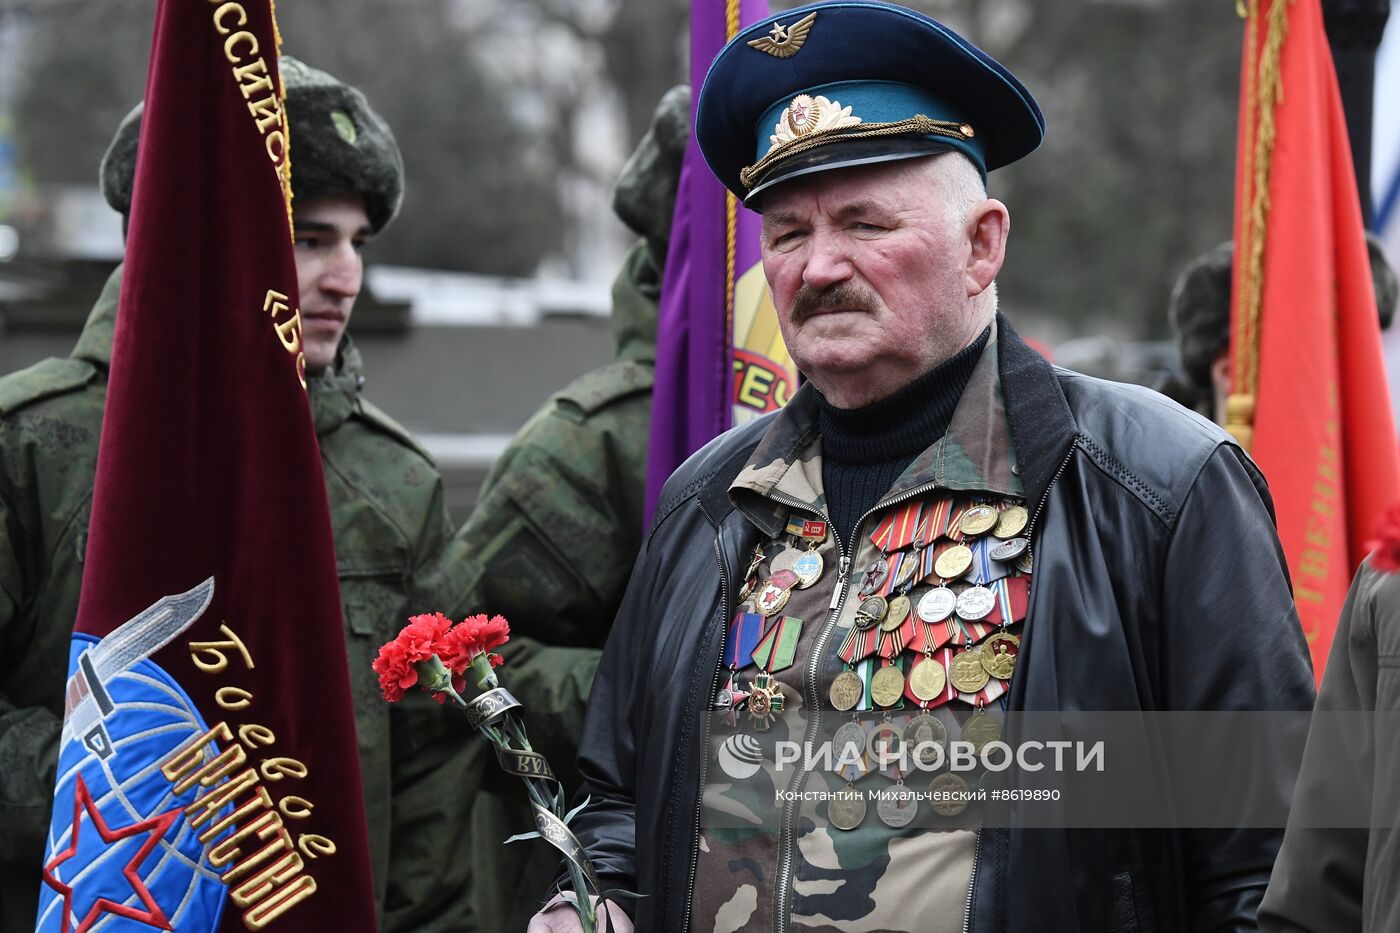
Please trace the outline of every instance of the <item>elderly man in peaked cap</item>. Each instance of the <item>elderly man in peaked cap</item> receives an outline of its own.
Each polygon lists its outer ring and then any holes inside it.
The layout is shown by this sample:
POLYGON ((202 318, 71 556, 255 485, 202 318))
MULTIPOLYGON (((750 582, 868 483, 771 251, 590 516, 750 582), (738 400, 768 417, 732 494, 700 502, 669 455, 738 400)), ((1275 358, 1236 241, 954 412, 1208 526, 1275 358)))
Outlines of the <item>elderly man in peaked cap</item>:
MULTIPOLYGON (((1045 126, 1032 94, 1004 67, 939 23, 902 7, 868 1, 806 5, 743 31, 715 58, 698 100, 695 135, 710 167, 735 196, 763 214, 761 254, 786 344, 808 381, 785 409, 719 437, 682 466, 667 485, 596 676, 578 758, 588 803, 572 824, 605 886, 639 893, 615 928, 655 931, 1100 931, 1251 930, 1281 833, 1275 830, 1026 829, 1011 821, 980 823, 966 796, 987 775, 968 769, 909 770, 876 754, 909 741, 934 757, 949 738, 980 747, 997 737, 1001 710, 1309 710, 1313 683, 1262 476, 1218 428, 1151 392, 1051 368, 997 311, 995 281, 1006 254, 1010 212, 985 192, 987 174, 1034 151, 1045 126), (1226 623, 1249 638, 1221 637, 1226 623)), ((569 907, 555 903, 535 918, 531 931, 579 929, 569 907)), ((1291 763, 1279 756, 1258 794, 1286 800, 1291 763)))
MULTIPOLYGON (((289 119, 295 132, 294 232, 309 399, 323 459, 340 581, 380 930, 475 930, 461 899, 469 869, 464 837, 481 743, 422 695, 391 706, 382 702, 370 664, 379 646, 393 636, 405 616, 434 601, 419 592, 425 568, 451 534, 437 468, 406 431, 363 397, 360 356, 344 333, 362 283, 361 247, 396 216, 403 192, 403 162, 392 133, 361 92, 288 56, 281 61, 289 119)), ((69 644, 78 598, 121 277, 120 267, 105 286, 72 353, 0 379, 0 773, 0 931, 33 930, 45 834, 49 822, 69 644)), ((124 216, 129 214, 141 112, 139 105, 122 123, 101 165, 101 184, 108 202, 124 216)))

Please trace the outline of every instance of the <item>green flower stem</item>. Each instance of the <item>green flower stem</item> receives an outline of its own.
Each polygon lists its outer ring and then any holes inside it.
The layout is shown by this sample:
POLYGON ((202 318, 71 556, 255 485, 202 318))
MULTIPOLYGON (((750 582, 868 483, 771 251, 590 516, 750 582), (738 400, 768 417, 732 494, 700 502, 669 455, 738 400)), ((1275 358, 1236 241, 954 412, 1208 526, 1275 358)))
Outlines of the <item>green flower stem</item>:
MULTIPOLYGON (((533 751, 522 722, 514 713, 506 712, 502 725, 484 724, 479 731, 497 748, 508 751, 513 750, 512 739, 522 751, 533 751)), ((575 899, 573 903, 585 933, 597 933, 598 925, 596 908, 581 870, 569 859, 565 859, 575 899)), ((465 709, 468 704, 452 686, 450 673, 435 655, 418 665, 420 681, 426 689, 445 695, 459 708, 465 709)), ((562 790, 551 789, 543 778, 522 778, 531 801, 561 819, 565 818, 562 790)), ((493 688, 499 684, 485 655, 479 655, 469 668, 476 676, 477 686, 482 689, 493 688)))

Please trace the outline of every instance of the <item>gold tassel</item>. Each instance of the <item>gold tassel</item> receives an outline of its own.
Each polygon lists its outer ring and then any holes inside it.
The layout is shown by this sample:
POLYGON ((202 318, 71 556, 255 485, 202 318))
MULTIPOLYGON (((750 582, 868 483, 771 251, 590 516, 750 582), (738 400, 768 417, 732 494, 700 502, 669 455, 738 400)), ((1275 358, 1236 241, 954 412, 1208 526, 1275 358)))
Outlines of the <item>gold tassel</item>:
MULTIPOLYGON (((1258 387, 1259 323, 1261 317, 1267 221, 1270 207, 1269 186, 1272 155, 1277 133, 1276 108, 1282 100, 1281 57, 1288 24, 1288 0, 1274 0, 1268 12, 1264 44, 1256 75, 1254 67, 1256 15, 1248 18, 1249 31, 1246 103, 1246 133, 1253 131, 1253 114, 1258 112, 1258 126, 1250 150, 1253 164, 1249 207, 1244 219, 1241 242, 1236 244, 1235 267, 1240 276, 1234 345, 1233 391, 1227 401, 1226 428, 1247 451, 1251 448, 1258 387)), ((1252 12, 1258 12, 1258 0, 1250 0, 1252 12)))

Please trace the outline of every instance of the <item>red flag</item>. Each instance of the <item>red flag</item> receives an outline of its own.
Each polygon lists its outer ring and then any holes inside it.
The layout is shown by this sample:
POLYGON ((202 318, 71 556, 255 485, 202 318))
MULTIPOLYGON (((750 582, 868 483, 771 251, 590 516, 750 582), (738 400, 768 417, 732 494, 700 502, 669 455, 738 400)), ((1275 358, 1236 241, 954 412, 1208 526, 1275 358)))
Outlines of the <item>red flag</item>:
POLYGON ((180 931, 251 929, 355 931, 373 929, 375 915, 332 536, 319 456, 306 395, 288 201, 288 141, 270 0, 195 3, 159 0, 79 616, 75 625, 55 799, 37 929, 80 932, 112 915, 180 931))
POLYGON ((1350 579, 1366 553, 1365 544, 1376 518, 1400 490, 1400 453, 1388 401, 1375 301, 1345 121, 1318 0, 1250 0, 1247 17, 1238 152, 1232 340, 1233 393, 1229 400, 1229 427, 1253 455, 1270 483, 1300 616, 1320 676, 1350 579))

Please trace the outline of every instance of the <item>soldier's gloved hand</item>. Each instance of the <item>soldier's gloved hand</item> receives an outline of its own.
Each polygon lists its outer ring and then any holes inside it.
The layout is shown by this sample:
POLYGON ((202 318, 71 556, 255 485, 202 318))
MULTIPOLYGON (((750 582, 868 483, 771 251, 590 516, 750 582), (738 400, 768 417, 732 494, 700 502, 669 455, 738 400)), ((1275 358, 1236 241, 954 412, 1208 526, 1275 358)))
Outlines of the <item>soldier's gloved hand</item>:
MULTIPOLYGON (((582 933, 583 927, 578 915, 571 904, 572 900, 561 893, 557 895, 538 913, 530 921, 527 933, 582 933)), ((608 906, 608 917, 599 917, 599 930, 611 933, 634 933, 634 925, 621 908, 610 902, 608 906)), ((595 906, 598 898, 593 898, 595 906)))

